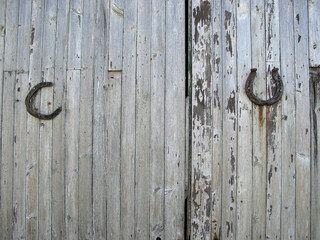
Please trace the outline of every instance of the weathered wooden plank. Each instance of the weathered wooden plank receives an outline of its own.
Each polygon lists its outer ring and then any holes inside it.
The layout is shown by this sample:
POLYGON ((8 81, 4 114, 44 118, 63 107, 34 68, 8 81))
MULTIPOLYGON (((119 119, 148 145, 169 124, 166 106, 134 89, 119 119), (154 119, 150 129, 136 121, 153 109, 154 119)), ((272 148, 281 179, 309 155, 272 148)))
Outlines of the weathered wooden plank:
POLYGON ((83 0, 71 0, 70 8, 69 33, 69 37, 68 58, 68 68, 71 69, 81 69, 81 52, 82 28, 83 6, 83 0))
POLYGON ((294 52, 293 5, 292 0, 280 1, 280 45, 281 67, 281 75, 284 86, 284 91, 282 101, 282 174, 281 172, 282 177, 281 214, 281 239, 295 239, 295 113, 295 93, 294 68, 294 52))
POLYGON ((211 94, 212 77, 211 66, 211 41, 210 36, 211 24, 211 2, 207 1, 193 1, 192 4, 193 17, 192 22, 192 82, 192 132, 192 174, 191 179, 192 183, 191 198, 192 196, 191 217, 191 236, 195 239, 199 238, 210 239, 211 213, 211 182, 212 160, 212 148, 211 133, 212 129, 211 94))
MULTIPOLYGON (((39 161, 39 120, 28 114, 27 130, 28 136, 27 142, 28 142, 27 162, 26 171, 26 232, 26 239, 38 239, 39 234, 38 229, 38 175, 40 169, 38 165, 39 161)), ((31 26, 30 49, 30 57, 29 80, 29 89, 36 85, 38 83, 42 81, 43 76, 40 59, 42 59, 42 43, 43 23, 44 1, 32 1, 32 19, 31 26)), ((34 102, 34 106, 39 109, 40 105, 40 97, 37 97, 34 102)))
MULTIPOLYGON (((40 130, 39 171, 39 182, 38 191, 39 197, 38 204, 39 218, 38 216, 39 239, 51 239, 51 183, 52 163, 52 121, 40 121, 40 130)), ((54 81, 54 66, 55 48, 56 26, 56 21, 57 3, 55 2, 45 1, 44 6, 43 32, 42 43, 43 48, 42 55, 42 63, 43 81, 48 82, 54 81)), ((46 88, 41 91, 41 102, 39 111, 48 114, 52 113, 55 110, 52 108, 53 98, 53 88, 46 88)))
POLYGON ((86 0, 83 3, 83 17, 82 46, 82 60, 80 99, 80 118, 81 120, 79 124, 80 128, 79 139, 79 239, 92 239, 92 220, 93 222, 92 213, 92 145, 93 131, 92 127, 93 111, 93 82, 92 80, 93 76, 94 42, 93 36, 94 36, 95 27, 96 1, 86 0))
POLYGON ((311 0, 309 1, 308 2, 308 13, 309 19, 308 17, 309 27, 309 56, 310 62, 309 62, 311 67, 316 67, 320 66, 320 31, 319 27, 320 23, 319 17, 320 7, 320 2, 316 0, 311 0))
POLYGON ((149 146, 150 140, 150 76, 150 64, 151 24, 150 26, 151 18, 151 2, 149 1, 138 0, 137 38, 137 55, 136 90, 136 171, 136 209, 135 213, 136 229, 135 237, 138 239, 146 239, 149 237, 150 223, 150 203, 149 190, 150 172, 149 174, 150 164, 149 146))
POLYGON ((310 239, 310 184, 310 122, 309 118, 310 114, 309 86, 308 35, 308 6, 306 1, 300 1, 294 0, 294 6, 295 52, 295 60, 296 104, 296 165, 296 239, 310 239))
POLYGON ((222 17, 224 24, 224 28, 222 32, 222 39, 223 51, 222 55, 223 59, 223 111, 223 161, 222 200, 222 207, 223 211, 222 216, 222 239, 232 239, 236 237, 236 204, 237 168, 236 164, 237 162, 237 113, 238 115, 237 103, 238 99, 236 77, 235 70, 236 72, 236 51, 237 47, 236 42, 236 2, 223 2, 222 9, 222 17))
POLYGON ((121 135, 121 239, 135 239, 135 129, 136 122, 135 115, 135 105, 136 99, 135 95, 136 91, 136 44, 137 36, 136 38, 137 30, 137 0, 126 0, 125 5, 124 14, 123 57, 122 91, 122 96, 121 135))
MULTIPOLYGON (((165 235, 165 239, 175 239, 180 240, 185 239, 184 234, 184 210, 185 194, 184 190, 185 184, 184 180, 185 162, 185 86, 186 77, 185 60, 185 9, 186 5, 184 1, 167 1, 166 6, 166 69, 165 92, 165 235)), ((205 77, 211 83, 211 74, 205 77)), ((205 223, 210 227, 210 222, 205 223)))
POLYGON ((124 1, 126 0, 110 0, 109 27, 110 25, 109 44, 108 46, 109 50, 109 60, 108 67, 109 65, 109 70, 113 70, 115 71, 122 70, 123 43, 124 15, 124 1))
POLYGON ((238 117, 238 124, 237 128, 238 136, 237 145, 238 143, 237 158, 237 193, 236 202, 237 206, 236 237, 238 239, 251 239, 252 217, 251 211, 252 201, 252 133, 251 135, 252 127, 252 106, 251 102, 247 97, 245 91, 245 85, 251 66, 251 40, 250 17, 251 6, 250 5, 250 0, 238 0, 237 7, 237 24, 236 22, 237 30, 237 69, 237 84, 238 94, 239 94, 237 107, 238 117))
POLYGON ((223 113, 222 102, 222 50, 222 38, 221 33, 223 25, 222 22, 221 5, 221 1, 216 1, 212 9, 213 31, 213 44, 214 54, 213 63, 214 61, 213 69, 213 73, 212 94, 213 92, 212 101, 212 138, 213 136, 212 145, 212 206, 211 227, 212 235, 213 239, 221 239, 222 215, 221 200, 222 194, 221 190, 222 182, 222 143, 223 145, 222 136, 222 119, 223 113))
POLYGON ((70 6, 69 34, 68 55, 68 66, 66 86, 66 113, 65 126, 66 130, 65 134, 66 138, 65 175, 65 200, 66 210, 65 214, 66 230, 66 238, 73 239, 79 239, 79 156, 79 125, 80 107, 79 103, 80 97, 81 70, 81 51, 82 29, 83 7, 83 0, 72 0, 70 6))
POLYGON ((15 111, 14 134, 15 138, 14 145, 14 160, 13 183, 13 209, 14 213, 13 230, 13 239, 21 239, 25 238, 25 226, 26 228, 25 219, 25 178, 27 139, 26 125, 27 121, 27 114, 25 110, 24 98, 27 94, 28 88, 29 50, 30 46, 28 41, 25 40, 30 38, 31 28, 31 1, 21 1, 19 7, 18 41, 17 56, 17 68, 15 92, 15 111))
POLYGON ((71 239, 77 239, 79 234, 78 232, 79 222, 79 201, 78 197, 79 191, 79 173, 78 175, 79 167, 79 116, 80 84, 81 74, 80 70, 67 70, 66 95, 66 107, 65 128, 69 130, 65 134, 66 141, 65 178, 65 200, 66 208, 65 212, 66 230, 66 238, 71 239))
MULTIPOLYGON (((265 107, 253 105, 252 111, 253 111, 252 141, 254 145, 253 149, 252 184, 252 239, 262 239, 265 237, 266 215, 266 177, 267 179, 266 170, 266 111, 265 107)), ((257 72, 255 84, 255 89, 256 95, 263 99, 266 99, 266 87, 265 44, 265 11, 264 0, 251 0, 251 46, 252 50, 251 59, 251 65, 253 68, 257 68, 257 72)))
POLYGON ((120 155, 120 142, 121 110, 121 101, 118 100, 121 99, 121 72, 109 72, 106 84, 107 106, 106 119, 107 145, 106 165, 107 167, 106 176, 107 200, 107 239, 120 239, 120 166, 121 162, 120 155))
MULTIPOLYGON (((280 238, 281 232, 280 228, 281 218, 280 220, 281 212, 281 184, 279 184, 281 181, 281 102, 268 107, 267 108, 267 115, 266 119, 267 121, 267 185, 266 228, 266 237, 272 239, 280 238)), ((267 96, 270 98, 275 90, 272 84, 272 80, 271 73, 274 68, 279 68, 280 72, 280 42, 279 19, 279 1, 269 0, 265 2, 266 20, 265 18, 266 24, 266 57, 267 79, 267 96)))
POLYGON ((54 99, 52 109, 62 106, 62 112, 56 117, 52 123, 53 124, 52 141, 53 142, 52 149, 52 191, 52 203, 51 207, 52 213, 52 218, 51 222, 52 226, 52 239, 62 239, 65 231, 65 202, 64 191, 65 177, 64 173, 65 153, 65 104, 64 105, 65 97, 65 85, 67 77, 66 68, 67 70, 67 58, 68 50, 67 52, 68 43, 68 28, 67 28, 69 16, 69 1, 60 0, 56 3, 58 4, 57 19, 55 61, 55 73, 53 97, 54 99))
POLYGON ((14 125, 15 113, 14 109, 15 95, 15 80, 16 75, 15 70, 16 69, 18 25, 19 15, 19 1, 12 1, 8 0, 6 4, 5 14, 6 18, 5 23, 5 37, 4 41, 5 45, 4 52, 4 61, 3 76, 3 88, 6 91, 2 91, 2 127, 1 148, 0 159, 1 157, 0 178, 0 194, 1 198, 0 213, 0 225, 1 239, 8 239, 12 237, 13 231, 13 221, 16 220, 13 207, 13 195, 14 151, 14 125))
MULTIPOLYGON (((39 169, 38 176, 38 193, 39 197, 38 204, 38 223, 39 239, 51 239, 51 174, 52 152, 52 121, 41 120, 40 122, 39 161, 38 165, 39 169)), ((53 92, 52 88, 45 88, 41 90, 41 102, 39 110, 40 112, 45 114, 49 114, 53 112, 52 105, 52 99, 53 92)), ((43 81, 49 82, 54 79, 54 68, 47 68, 43 70, 43 81)), ((43 56, 48 53, 45 49, 46 45, 45 41, 43 41, 43 56)), ((48 27, 45 23, 44 27, 48 27)), ((44 34, 44 40, 46 34, 44 34)), ((55 40, 53 36, 53 41, 55 40)), ((45 61, 43 59, 43 64, 45 61)))
POLYGON ((99 0, 97 0, 97 7, 96 24, 95 33, 95 65, 94 80, 93 129, 93 239, 106 239, 107 234, 106 229, 106 181, 105 177, 106 169, 106 165, 105 161, 106 157, 106 146, 105 123, 105 113, 106 99, 104 87, 105 83, 104 75, 107 74, 104 72, 105 64, 105 58, 107 55, 105 47, 107 36, 106 30, 107 28, 107 24, 104 20, 109 18, 105 14, 109 13, 106 9, 108 6, 108 0, 105 4, 99 0))
POLYGON ((312 69, 311 67, 310 72, 310 84, 311 112, 312 145, 311 154, 312 159, 311 166, 311 219, 311 239, 316 239, 320 238, 320 230, 318 226, 320 221, 320 179, 319 156, 320 143, 319 139, 320 133, 320 128, 317 126, 320 126, 319 118, 320 102, 319 103, 320 97, 320 73, 319 69, 312 69))
POLYGON ((164 239, 164 219, 165 221, 164 214, 165 188, 164 184, 165 158, 164 150, 165 148, 165 141, 164 137, 165 131, 164 126, 165 92, 165 80, 166 42, 165 36, 166 32, 165 19, 166 14, 165 1, 152 1, 152 28, 151 51, 151 95, 150 99, 151 103, 150 132, 150 238, 154 239, 159 238, 164 239))

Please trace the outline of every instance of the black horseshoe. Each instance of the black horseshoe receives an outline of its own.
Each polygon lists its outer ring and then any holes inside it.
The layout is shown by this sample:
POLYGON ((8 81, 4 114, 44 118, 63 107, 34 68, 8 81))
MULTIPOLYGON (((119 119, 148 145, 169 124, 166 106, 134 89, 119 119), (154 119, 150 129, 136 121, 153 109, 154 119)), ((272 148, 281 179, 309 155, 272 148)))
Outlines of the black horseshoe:
POLYGON ((56 117, 62 110, 61 106, 52 113, 48 115, 44 114, 42 114, 34 110, 32 104, 35 95, 41 88, 48 87, 52 87, 54 83, 50 82, 41 82, 33 87, 30 91, 26 97, 25 102, 26 107, 29 114, 39 119, 44 120, 50 120, 56 117))
POLYGON ((256 74, 257 69, 253 68, 250 73, 247 79, 245 86, 245 90, 248 97, 254 104, 261 106, 265 105, 269 106, 274 104, 278 102, 281 98, 283 93, 283 83, 278 72, 278 68, 274 68, 272 71, 272 77, 275 82, 276 86, 276 91, 272 98, 271 98, 267 100, 263 100, 256 96, 253 92, 253 84, 256 74))

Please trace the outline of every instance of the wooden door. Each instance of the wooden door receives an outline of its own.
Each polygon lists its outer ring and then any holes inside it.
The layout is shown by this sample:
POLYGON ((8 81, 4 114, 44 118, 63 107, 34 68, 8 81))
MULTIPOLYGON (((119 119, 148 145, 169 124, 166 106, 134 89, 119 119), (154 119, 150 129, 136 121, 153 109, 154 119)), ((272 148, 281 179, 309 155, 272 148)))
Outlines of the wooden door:
POLYGON ((175 0, 34 0, 0 0, 0 54, 1 164, 0 239, 155 239, 184 239, 185 163, 185 2, 175 0), (53 82, 53 87, 41 89, 34 101, 34 110, 47 115, 61 106, 63 111, 53 120, 40 120, 27 113, 24 101, 30 89, 40 82, 53 82))
POLYGON ((316 14, 320 8, 318 1, 281 0, 192 0, 192 143, 191 212, 191 239, 319 239, 319 169, 318 164, 317 145, 311 148, 311 136, 317 144, 319 88, 316 79, 314 94, 310 94, 309 67, 319 67, 319 18, 316 14), (245 84, 252 67, 258 69, 253 92, 262 99, 271 98, 276 90, 272 76, 272 70, 277 67, 284 86, 283 95, 280 101, 270 106, 257 106, 250 101, 245 92, 245 84), (309 117, 314 111, 316 117, 309 117))

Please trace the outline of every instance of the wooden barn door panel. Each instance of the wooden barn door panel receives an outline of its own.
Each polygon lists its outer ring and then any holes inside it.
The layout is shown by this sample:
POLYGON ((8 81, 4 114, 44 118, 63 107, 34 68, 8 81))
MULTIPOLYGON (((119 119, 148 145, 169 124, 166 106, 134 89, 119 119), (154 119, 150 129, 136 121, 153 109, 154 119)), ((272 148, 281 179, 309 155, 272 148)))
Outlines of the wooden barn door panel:
MULTIPOLYGON (((191 220, 191 239, 309 239, 311 235, 316 236, 316 229, 310 228, 315 225, 316 217, 311 218, 311 205, 316 209, 316 203, 312 202, 311 193, 316 194, 317 184, 311 185, 310 170, 311 162, 310 151, 311 147, 310 136, 309 77, 308 5, 313 13, 318 6, 311 1, 243 0, 232 1, 192 0, 192 9, 190 15, 192 19, 192 115, 191 220), (262 99, 271 98, 276 90, 271 71, 277 67, 284 86, 284 91, 281 101, 270 106, 257 106, 250 101, 245 92, 245 84, 252 67, 257 69, 254 87, 255 94, 262 99)), ((314 48, 311 61, 316 62, 314 48)), ((309 29, 316 29, 316 24, 309 29)))
POLYGON ((1 116, 0 239, 185 239, 185 160, 186 125, 185 84, 185 1, 103 0, 70 0, 66 1, 32 0, 0 0, 0 98, 1 116), (62 112, 52 120, 40 120, 27 113, 24 101, 31 88, 41 82, 53 82, 53 87, 42 89, 34 99, 34 109, 47 115, 62 105, 62 112))

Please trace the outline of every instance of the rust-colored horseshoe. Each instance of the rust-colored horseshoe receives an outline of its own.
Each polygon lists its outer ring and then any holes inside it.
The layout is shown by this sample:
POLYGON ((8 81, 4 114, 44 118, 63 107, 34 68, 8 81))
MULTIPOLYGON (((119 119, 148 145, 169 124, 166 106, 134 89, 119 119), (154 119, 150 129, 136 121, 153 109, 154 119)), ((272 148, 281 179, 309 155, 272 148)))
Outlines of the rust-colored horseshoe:
POLYGON ((272 98, 265 100, 263 100, 256 96, 253 92, 253 84, 256 74, 257 69, 253 68, 250 73, 247 79, 245 86, 245 90, 248 97, 254 104, 261 106, 267 105, 268 106, 272 105, 276 103, 281 99, 283 92, 283 83, 280 76, 278 72, 278 68, 274 68, 272 71, 272 77, 275 82, 276 86, 276 91, 272 98))
POLYGON ((50 82, 41 82, 33 87, 28 94, 25 100, 25 103, 28 113, 33 116, 39 119, 44 120, 50 120, 56 117, 62 110, 61 106, 52 113, 48 115, 46 114, 42 114, 34 110, 32 105, 35 94, 42 88, 47 87, 52 87, 54 83, 50 82))

